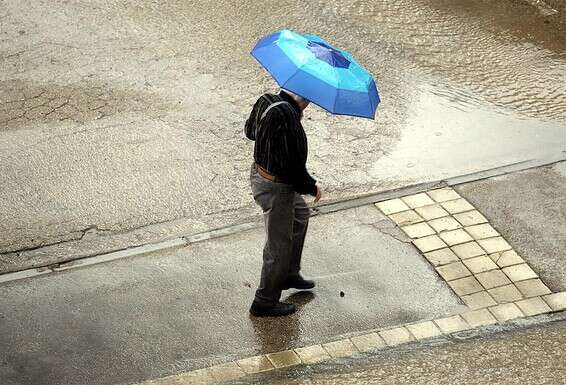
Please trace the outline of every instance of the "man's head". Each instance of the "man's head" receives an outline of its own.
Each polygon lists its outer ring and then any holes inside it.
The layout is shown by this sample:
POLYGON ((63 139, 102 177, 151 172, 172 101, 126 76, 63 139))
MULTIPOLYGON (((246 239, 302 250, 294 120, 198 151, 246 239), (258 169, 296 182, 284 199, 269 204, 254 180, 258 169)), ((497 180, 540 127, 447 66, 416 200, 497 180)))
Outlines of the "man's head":
POLYGON ((310 103, 310 102, 302 97, 288 90, 284 89, 281 90, 284 92, 293 98, 293 99, 297 104, 301 110, 302 112, 310 103))

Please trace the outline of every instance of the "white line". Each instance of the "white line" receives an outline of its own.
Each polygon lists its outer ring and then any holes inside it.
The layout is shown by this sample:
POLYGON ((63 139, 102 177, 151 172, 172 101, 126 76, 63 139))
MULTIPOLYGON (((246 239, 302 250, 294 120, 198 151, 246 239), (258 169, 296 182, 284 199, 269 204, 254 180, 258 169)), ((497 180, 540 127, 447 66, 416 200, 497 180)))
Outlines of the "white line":
POLYGON ((52 270, 45 268, 36 268, 0 275, 0 283, 9 282, 22 279, 35 277, 47 274, 52 272, 52 270))
POLYGON ((160 242, 118 251, 100 255, 93 257, 81 259, 62 264, 60 266, 53 268, 54 273, 79 267, 88 266, 96 264, 139 255, 166 249, 177 247, 185 246, 189 243, 183 238, 176 238, 174 239, 160 242))

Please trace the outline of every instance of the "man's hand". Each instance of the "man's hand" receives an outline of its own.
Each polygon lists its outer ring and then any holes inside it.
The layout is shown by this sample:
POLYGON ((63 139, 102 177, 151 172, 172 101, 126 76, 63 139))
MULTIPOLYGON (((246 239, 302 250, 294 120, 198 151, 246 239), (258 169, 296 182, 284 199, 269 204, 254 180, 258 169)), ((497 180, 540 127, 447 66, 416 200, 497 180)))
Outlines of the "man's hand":
POLYGON ((314 203, 317 203, 321 198, 322 193, 320 188, 317 185, 316 188, 317 186, 317 191, 315 199, 314 198, 314 203))

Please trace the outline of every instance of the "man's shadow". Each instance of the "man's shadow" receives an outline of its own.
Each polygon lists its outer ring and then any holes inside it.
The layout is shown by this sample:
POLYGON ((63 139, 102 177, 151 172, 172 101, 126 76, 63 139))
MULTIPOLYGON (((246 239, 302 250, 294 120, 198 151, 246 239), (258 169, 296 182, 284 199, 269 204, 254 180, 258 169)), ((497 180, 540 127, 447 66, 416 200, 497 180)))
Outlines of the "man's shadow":
POLYGON ((297 306, 297 312, 291 315, 283 317, 256 317, 250 316, 250 320, 257 338, 262 353, 266 353, 289 350, 297 340, 301 332, 301 309, 315 298, 315 293, 308 291, 298 291, 281 300, 284 302, 293 303, 297 306))

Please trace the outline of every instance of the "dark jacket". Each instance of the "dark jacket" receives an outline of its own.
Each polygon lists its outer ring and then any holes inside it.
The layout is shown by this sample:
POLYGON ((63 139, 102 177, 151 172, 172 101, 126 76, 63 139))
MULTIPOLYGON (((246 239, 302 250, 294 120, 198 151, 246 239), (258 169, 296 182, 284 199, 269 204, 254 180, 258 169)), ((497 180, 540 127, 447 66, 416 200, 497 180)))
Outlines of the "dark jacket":
POLYGON ((245 133, 248 139, 255 141, 254 152, 254 159, 257 164, 286 183, 292 184, 295 190, 301 194, 309 194, 315 196, 317 191, 316 182, 310 175, 306 169, 306 164, 308 152, 307 139, 301 123, 302 112, 296 102, 286 92, 281 92, 277 95, 271 94, 264 94, 257 100, 245 125, 245 133), (282 100, 288 103, 280 104, 270 109, 262 120, 262 115, 269 105, 282 100))

